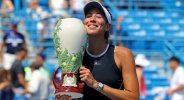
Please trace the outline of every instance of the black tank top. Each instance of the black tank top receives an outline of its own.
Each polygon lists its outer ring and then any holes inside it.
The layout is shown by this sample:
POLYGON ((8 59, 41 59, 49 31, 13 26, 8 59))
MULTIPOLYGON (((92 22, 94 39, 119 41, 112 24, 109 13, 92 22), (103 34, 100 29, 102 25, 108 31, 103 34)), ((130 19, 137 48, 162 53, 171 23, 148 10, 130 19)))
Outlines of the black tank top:
MULTIPOLYGON (((116 65, 114 58, 114 46, 112 45, 108 45, 104 54, 95 57, 88 52, 87 49, 86 49, 83 60, 83 64, 86 68, 90 69, 90 70, 94 77, 98 82, 102 82, 102 83, 107 85, 113 88, 120 89, 124 89, 123 85, 122 84, 123 78, 121 73, 116 65)), ((94 89, 91 88, 86 85, 85 84, 84 91, 84 95, 83 100, 109 100, 109 98, 99 92, 94 89)))

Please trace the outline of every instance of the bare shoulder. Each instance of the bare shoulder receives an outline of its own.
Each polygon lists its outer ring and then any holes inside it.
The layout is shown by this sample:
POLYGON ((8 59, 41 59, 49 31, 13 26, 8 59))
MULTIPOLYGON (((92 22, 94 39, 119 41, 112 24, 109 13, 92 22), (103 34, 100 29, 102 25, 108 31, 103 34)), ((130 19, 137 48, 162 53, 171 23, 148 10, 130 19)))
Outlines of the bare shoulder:
POLYGON ((133 56, 131 51, 129 51, 131 50, 125 47, 115 46, 114 52, 114 56, 117 67, 121 70, 124 64, 127 64, 125 63, 132 61, 129 59, 133 59, 133 56))
POLYGON ((116 55, 126 57, 124 56, 128 56, 132 55, 132 54, 131 50, 125 47, 115 46, 115 51, 114 51, 116 55))

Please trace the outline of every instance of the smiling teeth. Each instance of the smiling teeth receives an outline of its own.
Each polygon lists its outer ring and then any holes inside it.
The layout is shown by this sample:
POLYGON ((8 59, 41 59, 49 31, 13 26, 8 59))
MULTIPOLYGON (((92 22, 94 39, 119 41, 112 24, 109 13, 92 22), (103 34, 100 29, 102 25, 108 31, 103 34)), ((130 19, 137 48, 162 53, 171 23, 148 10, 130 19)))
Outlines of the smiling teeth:
POLYGON ((91 28, 95 28, 97 26, 92 25, 88 26, 91 28))
POLYGON ((95 25, 89 25, 90 28, 94 28, 98 26, 95 25))

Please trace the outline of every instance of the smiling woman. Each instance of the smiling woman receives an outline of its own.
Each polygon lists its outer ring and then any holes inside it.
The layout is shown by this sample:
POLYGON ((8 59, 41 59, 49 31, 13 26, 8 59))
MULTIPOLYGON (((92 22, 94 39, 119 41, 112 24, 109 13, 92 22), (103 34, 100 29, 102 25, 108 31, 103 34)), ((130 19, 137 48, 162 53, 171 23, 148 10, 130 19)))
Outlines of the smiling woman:
POLYGON ((102 35, 104 38, 104 34, 103 35, 102 33, 104 33, 107 31, 109 31, 110 27, 110 24, 106 24, 107 22, 104 17, 100 10, 98 9, 92 9, 91 12, 90 10, 88 14, 87 14, 84 22, 86 30, 87 30, 87 34, 89 35, 93 35, 93 34, 97 36, 98 36, 99 35, 97 34, 94 33, 101 33, 100 35, 102 35))
MULTIPOLYGON (((84 12, 85 16, 84 25, 86 29, 88 37, 88 42, 89 42, 84 55, 83 60, 83 65, 84 66, 79 69, 80 80, 86 83, 83 92, 84 95, 83 100, 97 100, 95 99, 104 100, 138 100, 139 98, 139 89, 138 82, 135 69, 135 64, 133 56, 130 50, 126 48, 117 46, 114 46, 108 43, 108 39, 109 31, 111 27, 111 21, 112 17, 109 11, 103 6, 98 2, 94 1, 91 2, 87 3, 84 8, 84 12)), ((60 99, 66 99, 67 97, 65 96, 62 98, 62 95, 60 99)), ((70 98, 69 96, 68 99, 70 98)))
POLYGON ((86 100, 101 99, 105 100, 112 99, 118 100, 119 99, 123 99, 134 100, 139 99, 139 94, 137 77, 136 76, 134 59, 130 50, 126 48, 115 46, 112 45, 108 43, 108 37, 109 31, 111 27, 111 21, 112 17, 109 11, 103 6, 98 2, 92 1, 87 4, 84 8, 85 18, 84 22, 88 37, 89 41, 89 46, 85 48, 87 52, 85 54, 83 60, 83 65, 85 66, 80 68, 80 79, 86 83, 86 85, 84 89, 84 95, 83 99, 86 100))

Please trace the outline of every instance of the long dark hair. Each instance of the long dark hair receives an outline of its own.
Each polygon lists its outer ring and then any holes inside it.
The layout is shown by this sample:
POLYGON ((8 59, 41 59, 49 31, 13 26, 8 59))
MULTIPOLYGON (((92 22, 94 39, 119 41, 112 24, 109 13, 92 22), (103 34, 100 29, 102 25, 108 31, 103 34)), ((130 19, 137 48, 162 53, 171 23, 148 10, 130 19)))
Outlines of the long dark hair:
MULTIPOLYGON (((106 42, 108 42, 109 34, 111 30, 107 31, 106 31, 104 35, 104 37, 106 40, 106 42)), ((106 23, 108 23, 109 25, 109 23, 106 17, 105 16, 104 12, 103 15, 105 19, 106 23)), ((112 15, 108 9, 107 10, 109 13, 112 20, 112 15)))
POLYGON ((109 31, 106 31, 104 35, 104 37, 106 41, 107 43, 108 41, 109 35, 109 31))

